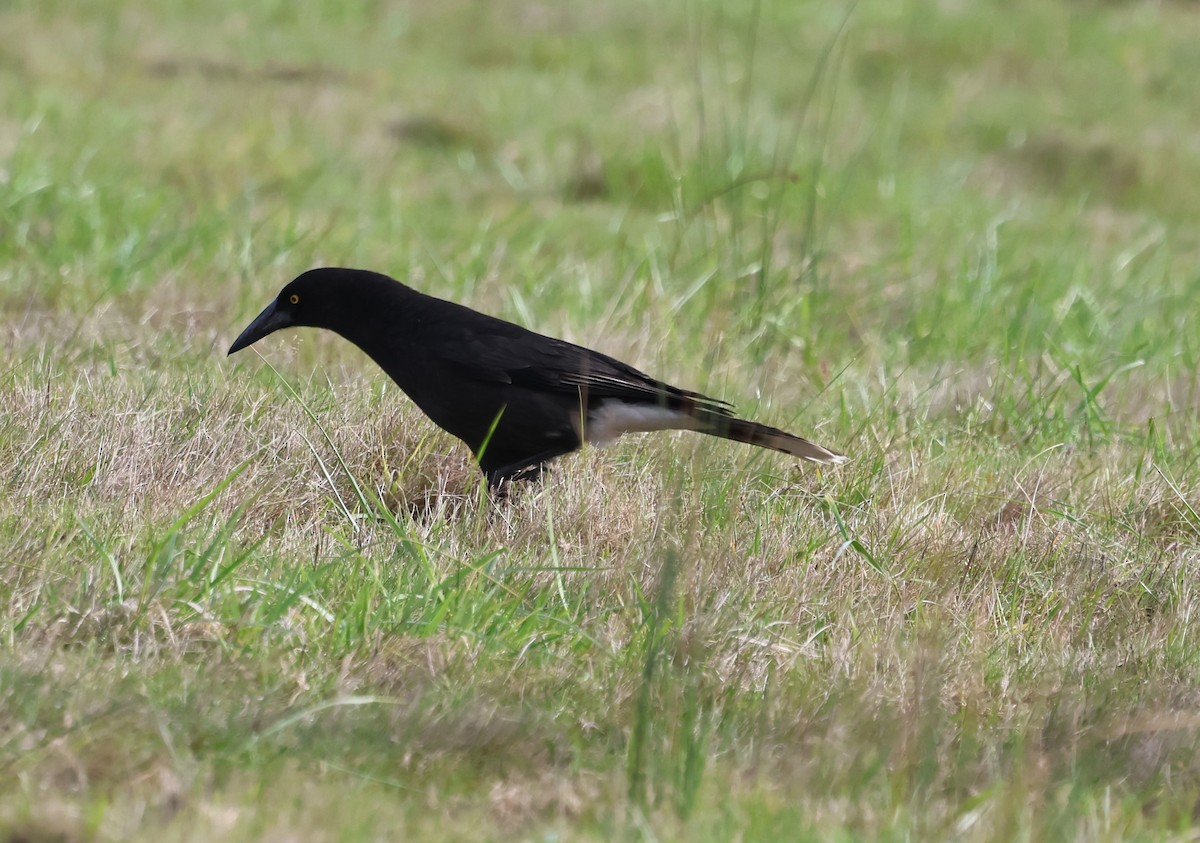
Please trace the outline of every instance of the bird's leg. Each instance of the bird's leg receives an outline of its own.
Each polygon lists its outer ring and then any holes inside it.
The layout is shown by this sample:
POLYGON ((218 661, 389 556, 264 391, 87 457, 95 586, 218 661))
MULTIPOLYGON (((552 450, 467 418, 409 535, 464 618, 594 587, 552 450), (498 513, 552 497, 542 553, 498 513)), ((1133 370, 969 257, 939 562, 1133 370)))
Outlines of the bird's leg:
POLYGON ((575 448, 554 448, 534 455, 518 462, 498 467, 484 468, 484 473, 491 493, 501 499, 507 496, 507 488, 513 483, 520 481, 539 481, 546 470, 546 465, 549 461, 570 451, 575 448))
POLYGON ((539 481, 545 469, 545 461, 532 465, 525 463, 485 472, 485 476, 488 483, 489 492, 498 499, 507 499, 509 489, 516 483, 522 481, 539 481))

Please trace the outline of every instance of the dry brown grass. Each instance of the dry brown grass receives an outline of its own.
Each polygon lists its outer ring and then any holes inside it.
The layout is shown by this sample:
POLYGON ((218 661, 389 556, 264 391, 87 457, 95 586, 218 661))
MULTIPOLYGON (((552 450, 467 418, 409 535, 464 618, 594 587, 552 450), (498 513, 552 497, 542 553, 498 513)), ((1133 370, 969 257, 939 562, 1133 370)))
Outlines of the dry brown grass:
MULTIPOLYGON (((926 831, 993 839, 1001 816, 1015 828, 1038 822, 1040 793, 1052 783, 1120 767, 1121 781, 1145 787, 1192 777, 1195 689, 1184 676, 1199 567, 1194 484, 1127 446, 994 449, 953 428, 992 425, 994 381, 974 373, 944 376, 931 391, 912 373, 899 380, 889 399, 916 426, 959 420, 924 443, 892 427, 851 444, 855 461, 842 470, 815 474, 716 440, 684 435, 649 437, 560 459, 546 479, 498 505, 483 496, 474 464, 353 352, 283 338, 267 355, 285 373, 316 364, 332 374, 298 382, 299 399, 257 361, 207 362, 184 378, 161 376, 146 354, 156 320, 99 316, 70 340, 98 350, 67 370, 31 333, 9 335, 17 357, 46 363, 9 376, 3 387, 7 511, 1 536, 8 618, 21 619, 22 658, 8 667, 20 686, 89 688, 54 715, 10 720, 5 764, 39 792, 104 794, 113 801, 103 835, 192 821, 215 834, 247 827, 249 804, 223 775, 199 774, 206 740, 297 750, 296 733, 329 748, 307 750, 378 782, 422 792, 421 780, 480 781, 485 801, 424 791, 435 812, 479 812, 500 832, 600 821, 621 789, 618 769, 574 770, 580 759, 628 740, 648 680, 653 709, 650 805, 673 805, 685 789, 674 766, 696 741, 708 759, 694 810, 706 815, 710 789, 729 786, 749 799, 799 798, 811 823, 879 831, 894 821, 880 806, 847 804, 851 783, 883 770, 922 814, 908 820, 926 831), (434 593, 409 593, 416 558, 467 608, 414 638, 387 618, 434 593), (643 676, 647 629, 665 563, 679 565, 656 675, 643 676), (211 593, 184 571, 193 552, 216 543, 207 572, 252 547, 230 581, 211 593), (208 508, 177 528, 182 557, 162 557, 161 528, 233 477, 208 508), (200 704, 171 727, 188 685, 214 690, 215 712, 200 704), (366 734, 392 747, 382 768, 355 749, 366 734), (303 599, 274 611, 281 594, 307 580, 303 599), (220 738, 211 717, 237 719, 236 737, 220 738), (960 814, 959 803, 990 793, 982 814, 960 814), (509 613, 497 628, 477 612, 509 613), (182 683, 166 695, 143 685, 182 683), (1025 806, 1007 817, 1006 798, 1025 806)), ((329 796, 327 776, 289 765, 279 774, 314 792, 262 833, 322 840, 299 829, 329 796)), ((61 797, 11 827, 70 840, 90 825, 61 797)), ((1117 413, 1131 401, 1164 406, 1174 385, 1133 378, 1106 398, 1117 413)), ((206 314, 174 353, 191 360, 217 343, 217 319, 206 314)))

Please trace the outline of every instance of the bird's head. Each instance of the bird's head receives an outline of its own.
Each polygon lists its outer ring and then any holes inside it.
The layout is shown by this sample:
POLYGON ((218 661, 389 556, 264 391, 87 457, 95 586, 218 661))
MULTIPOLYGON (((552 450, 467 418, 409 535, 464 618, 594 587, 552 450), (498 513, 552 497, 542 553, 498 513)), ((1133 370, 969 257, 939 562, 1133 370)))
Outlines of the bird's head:
POLYGON ((285 286, 271 303, 247 326, 230 347, 228 354, 232 354, 283 328, 296 327, 321 327, 341 332, 351 306, 361 301, 354 288, 386 282, 388 286, 399 286, 395 281, 384 276, 360 270, 337 268, 319 268, 304 272, 285 286))

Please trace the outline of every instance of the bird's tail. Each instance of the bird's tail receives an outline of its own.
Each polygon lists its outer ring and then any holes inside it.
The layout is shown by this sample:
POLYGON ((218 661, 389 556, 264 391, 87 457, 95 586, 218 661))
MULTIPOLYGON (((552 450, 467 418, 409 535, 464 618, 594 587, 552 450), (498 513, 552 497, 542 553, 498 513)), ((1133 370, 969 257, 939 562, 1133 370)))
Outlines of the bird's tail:
POLYGON ((847 462, 847 457, 831 451, 815 443, 773 427, 735 417, 712 413, 702 413, 692 417, 698 424, 694 429, 702 433, 782 452, 804 460, 826 464, 841 464, 847 462))
POLYGON ((782 452, 805 460, 826 464, 842 464, 847 458, 812 442, 773 427, 735 417, 728 405, 700 395, 677 390, 662 404, 651 404, 614 399, 600 401, 588 411, 585 438, 594 445, 605 445, 624 433, 663 430, 689 430, 782 452))

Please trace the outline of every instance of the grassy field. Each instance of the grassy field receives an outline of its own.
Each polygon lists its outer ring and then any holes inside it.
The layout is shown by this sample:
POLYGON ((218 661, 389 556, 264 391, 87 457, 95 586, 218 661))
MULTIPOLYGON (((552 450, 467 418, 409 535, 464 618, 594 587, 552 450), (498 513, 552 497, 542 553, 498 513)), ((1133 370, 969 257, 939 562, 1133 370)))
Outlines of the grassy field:
POLYGON ((1200 811, 1200 331, 1200 97, 1200 14, 1179 2, 706 2, 234 2, 8 0, 0 15, 0 841, 171 840, 1197 840, 1200 811), (470 454, 431 424, 363 355, 331 334, 287 331, 226 359, 228 343, 292 275, 323 263, 378 268, 429 292, 597 348, 852 456, 849 466, 818 472, 777 455, 689 434, 634 438, 559 460, 547 480, 497 508, 484 499, 470 454))

